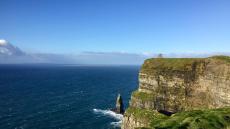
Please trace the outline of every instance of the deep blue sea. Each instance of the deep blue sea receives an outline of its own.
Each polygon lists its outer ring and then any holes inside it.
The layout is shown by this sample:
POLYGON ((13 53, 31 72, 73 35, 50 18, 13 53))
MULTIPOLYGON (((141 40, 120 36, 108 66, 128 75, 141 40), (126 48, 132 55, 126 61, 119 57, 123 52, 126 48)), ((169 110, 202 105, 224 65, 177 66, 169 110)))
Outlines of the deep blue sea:
POLYGON ((119 92, 122 96, 126 107, 127 107, 131 92, 137 88, 138 82, 138 76, 139 66, 77 66, 51 65, 47 66, 43 65, 41 66, 37 65, 32 66, 28 65, 0 65, 0 129, 119 129, 119 122, 122 118, 122 116, 109 111, 107 109, 116 107, 115 106, 116 97, 119 92))

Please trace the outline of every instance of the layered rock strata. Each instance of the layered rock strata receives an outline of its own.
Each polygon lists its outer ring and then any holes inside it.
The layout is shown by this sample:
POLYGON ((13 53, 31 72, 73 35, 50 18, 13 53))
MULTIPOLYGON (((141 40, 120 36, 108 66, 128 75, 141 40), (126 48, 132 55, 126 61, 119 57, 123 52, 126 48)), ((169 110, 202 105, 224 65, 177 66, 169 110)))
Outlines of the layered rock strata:
POLYGON ((146 111, 145 114, 155 114, 149 112, 157 112, 161 111, 170 113, 174 113, 184 111, 188 111, 198 109, 212 109, 225 107, 230 105, 230 58, 226 56, 216 56, 208 58, 159 58, 147 59, 142 66, 139 75, 139 86, 138 90, 133 92, 131 98, 129 108, 126 112, 125 115, 122 126, 123 129, 133 129, 137 127, 150 127, 150 117, 149 119, 143 115, 138 115, 142 117, 136 117, 135 115, 137 111, 146 111))

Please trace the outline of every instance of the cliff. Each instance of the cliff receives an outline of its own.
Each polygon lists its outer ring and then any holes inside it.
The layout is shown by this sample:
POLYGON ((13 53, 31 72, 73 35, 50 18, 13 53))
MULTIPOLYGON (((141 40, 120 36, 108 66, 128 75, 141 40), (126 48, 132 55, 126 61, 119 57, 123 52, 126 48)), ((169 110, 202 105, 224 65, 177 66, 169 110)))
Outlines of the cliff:
MULTIPOLYGON (((224 127, 230 125, 230 109, 225 107, 230 106, 230 57, 224 56, 215 56, 208 58, 159 58, 147 59, 142 66, 139 75, 139 86, 138 90, 133 92, 131 98, 129 107, 126 111, 122 126, 123 129, 133 129, 137 127, 143 127, 160 128, 161 123, 167 121, 175 122, 178 119, 183 120, 188 118, 184 116, 189 116, 191 115, 195 118, 189 118, 193 121, 197 117, 213 115, 216 117, 223 117, 222 125, 224 127), (170 116, 171 114, 175 115, 170 116)), ((218 125, 213 125, 213 128, 220 127, 218 125)), ((186 127, 192 128, 190 124, 186 127)))

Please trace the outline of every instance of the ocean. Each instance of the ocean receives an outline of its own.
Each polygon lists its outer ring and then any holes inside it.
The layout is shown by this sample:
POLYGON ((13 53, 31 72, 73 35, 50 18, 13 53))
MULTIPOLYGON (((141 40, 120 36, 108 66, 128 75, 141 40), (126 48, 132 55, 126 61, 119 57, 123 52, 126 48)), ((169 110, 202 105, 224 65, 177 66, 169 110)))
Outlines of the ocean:
POLYGON ((130 96, 133 90, 137 89, 138 83, 138 76, 139 66, 82 66, 60 65, 0 65, 0 129, 119 129, 122 117, 123 116, 107 110, 115 107, 116 98, 119 92, 122 95, 125 107, 127 107, 130 96))

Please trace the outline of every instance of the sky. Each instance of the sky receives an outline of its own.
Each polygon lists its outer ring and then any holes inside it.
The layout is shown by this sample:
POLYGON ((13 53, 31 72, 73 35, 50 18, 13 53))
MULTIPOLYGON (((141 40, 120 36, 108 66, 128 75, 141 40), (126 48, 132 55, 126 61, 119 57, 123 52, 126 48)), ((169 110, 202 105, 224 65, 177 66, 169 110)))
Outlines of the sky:
POLYGON ((86 52, 95 53, 112 53, 141 53, 145 54, 152 53, 201 53, 224 52, 229 52, 230 48, 230 0, 19 0, 0 0, 0 39, 4 39, 10 42, 24 50, 30 53, 43 53, 66 54, 77 54, 86 52))

